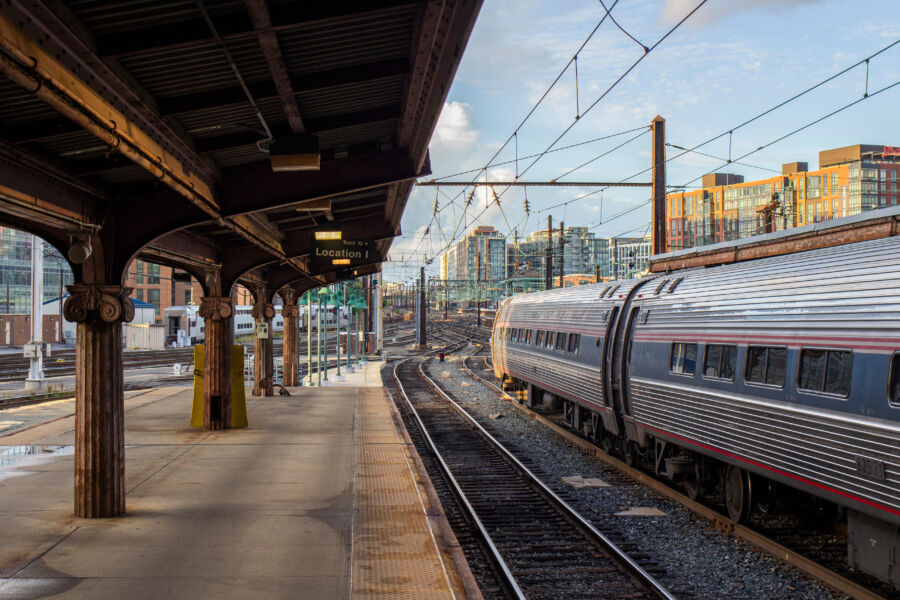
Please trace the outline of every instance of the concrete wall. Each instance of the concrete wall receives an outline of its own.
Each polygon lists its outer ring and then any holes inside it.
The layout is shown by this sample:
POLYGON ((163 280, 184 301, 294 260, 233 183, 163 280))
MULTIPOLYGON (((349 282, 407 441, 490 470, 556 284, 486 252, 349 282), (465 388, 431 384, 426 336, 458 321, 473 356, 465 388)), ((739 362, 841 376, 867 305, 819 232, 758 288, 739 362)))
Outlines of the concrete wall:
POLYGON ((148 349, 164 349, 165 330, 165 326, 158 324, 125 324, 124 327, 125 348, 148 349))

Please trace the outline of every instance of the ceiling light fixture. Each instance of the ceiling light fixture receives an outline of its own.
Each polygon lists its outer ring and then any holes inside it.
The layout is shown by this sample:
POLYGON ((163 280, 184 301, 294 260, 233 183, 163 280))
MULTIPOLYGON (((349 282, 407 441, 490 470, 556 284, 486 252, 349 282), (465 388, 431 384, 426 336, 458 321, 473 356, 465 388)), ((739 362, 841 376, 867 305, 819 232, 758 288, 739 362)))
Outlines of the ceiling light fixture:
POLYGON ((297 136, 273 140, 269 148, 270 161, 273 172, 310 171, 318 171, 320 167, 319 139, 315 136, 297 136))

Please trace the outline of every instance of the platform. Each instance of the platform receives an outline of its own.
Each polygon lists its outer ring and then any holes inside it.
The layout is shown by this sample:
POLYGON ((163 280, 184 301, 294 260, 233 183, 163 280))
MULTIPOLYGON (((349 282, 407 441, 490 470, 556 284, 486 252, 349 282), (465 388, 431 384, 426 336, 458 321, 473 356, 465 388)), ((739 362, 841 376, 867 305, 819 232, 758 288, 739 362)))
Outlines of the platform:
POLYGON ((126 441, 127 517, 91 520, 73 517, 73 461, 70 455, 75 417, 65 416, 0 438, 3 446, 55 446, 55 453, 0 458, 0 598, 348 598, 451 598, 464 596, 456 567, 460 555, 445 530, 415 467, 416 461, 394 421, 378 375, 379 363, 348 376, 348 381, 325 388, 291 388, 292 397, 248 398, 249 429, 209 432, 188 428, 192 392, 186 388, 160 388, 126 399, 126 441))

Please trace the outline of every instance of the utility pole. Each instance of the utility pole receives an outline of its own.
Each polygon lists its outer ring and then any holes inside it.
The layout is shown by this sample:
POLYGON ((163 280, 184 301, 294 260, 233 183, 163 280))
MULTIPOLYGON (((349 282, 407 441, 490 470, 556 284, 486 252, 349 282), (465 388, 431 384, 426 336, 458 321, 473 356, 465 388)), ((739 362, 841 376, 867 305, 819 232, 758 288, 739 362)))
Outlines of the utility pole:
POLYGON ((600 281, 600 268, 599 264, 595 266, 595 283, 599 283, 600 281))
POLYGON ((475 285, 473 291, 476 297, 475 302, 477 317, 476 326, 480 328, 481 322, 481 315, 480 296, 479 292, 480 288, 481 272, 481 257, 480 248, 476 245, 476 254, 475 258, 476 266, 476 272, 475 285))
POLYGON ((613 279, 618 280, 618 254, 617 245, 618 243, 617 238, 613 238, 613 252, 612 269, 612 273, 613 279))
POLYGON ((515 240, 514 245, 514 262, 512 276, 514 278, 516 277, 519 270, 519 265, 520 261, 519 259, 518 236, 518 232, 516 228, 513 235, 515 240))
POLYGON ((546 250, 545 265, 545 289, 552 289, 552 216, 548 215, 548 225, 547 229, 548 241, 546 250))
POLYGON ((652 121, 651 127, 652 131, 652 162, 651 169, 652 223, 652 255, 661 254, 667 252, 666 229, 666 214, 665 210, 666 194, 665 145, 665 121, 662 117, 657 115, 652 121))
POLYGON ((419 349, 425 349, 427 341, 426 330, 426 326, 427 322, 426 318, 427 308, 426 304, 425 281, 425 269, 424 266, 420 268, 419 293, 419 297, 418 306, 419 310, 417 331, 418 335, 417 340, 417 345, 419 349))
POLYGON ((565 287, 564 270, 564 246, 565 242, 564 233, 564 224, 561 220, 560 225, 559 248, 560 258, 559 256, 560 270, 560 287, 565 287))

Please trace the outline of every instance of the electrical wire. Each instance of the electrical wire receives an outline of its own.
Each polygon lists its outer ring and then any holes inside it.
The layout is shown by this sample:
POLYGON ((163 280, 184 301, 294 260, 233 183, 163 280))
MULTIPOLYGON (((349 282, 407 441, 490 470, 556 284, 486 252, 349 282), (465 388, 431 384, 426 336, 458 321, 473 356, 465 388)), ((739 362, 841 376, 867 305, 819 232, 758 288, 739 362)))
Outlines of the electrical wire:
MULTIPOLYGON (((582 117, 594 108, 630 73, 655 49, 701 8, 709 0, 701 0, 695 7, 664 34, 640 57, 636 60, 598 97, 594 100, 580 116, 582 117)), ((517 178, 522 176, 549 152, 580 120, 579 117, 566 127, 554 140, 550 145, 537 155, 535 159, 521 172, 517 178)), ((490 163, 510 141, 513 136, 510 136, 501 148, 494 155, 483 170, 486 170, 490 163)), ((506 188, 498 197, 498 204, 503 195, 510 188, 506 188)), ((550 90, 548 89, 537 104, 539 104, 550 90)), ((565 67, 563 72, 558 76, 553 85, 555 84, 565 71, 565 67)), ((609 9, 611 11, 619 0, 617 0, 609 9)), ((608 11, 597 27, 600 25, 609 13, 608 11)), ((484 209, 476 217, 477 220, 483 214, 484 209)), ((449 245, 439 251, 439 253, 446 251, 449 245)), ((528 115, 529 117, 537 107, 536 105, 528 115)), ((455 236, 451 239, 451 243, 456 240, 455 236)), ((514 133, 518 133, 518 126, 514 133)), ((584 47, 584 43, 579 51, 584 47)), ((571 59, 567 66, 571 63, 571 59)))

